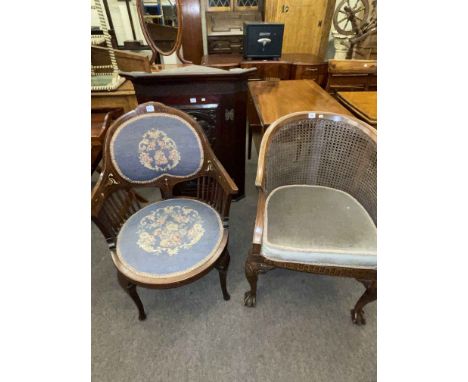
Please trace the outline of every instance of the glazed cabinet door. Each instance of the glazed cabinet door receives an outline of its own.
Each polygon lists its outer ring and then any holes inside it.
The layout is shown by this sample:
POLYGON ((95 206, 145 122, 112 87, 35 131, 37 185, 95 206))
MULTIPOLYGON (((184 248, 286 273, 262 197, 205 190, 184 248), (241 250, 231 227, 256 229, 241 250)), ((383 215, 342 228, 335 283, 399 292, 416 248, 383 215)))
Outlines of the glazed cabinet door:
POLYGON ((205 0, 206 2, 206 10, 210 12, 221 12, 232 11, 233 9, 234 1, 236 0, 205 0))
POLYGON ((259 9, 259 4, 260 0, 234 0, 234 10, 237 11, 258 11, 259 9))
POLYGON ((307 53, 314 54, 322 58, 325 55, 335 2, 335 0, 265 0, 265 21, 270 22, 277 22, 285 24, 282 53, 307 53))

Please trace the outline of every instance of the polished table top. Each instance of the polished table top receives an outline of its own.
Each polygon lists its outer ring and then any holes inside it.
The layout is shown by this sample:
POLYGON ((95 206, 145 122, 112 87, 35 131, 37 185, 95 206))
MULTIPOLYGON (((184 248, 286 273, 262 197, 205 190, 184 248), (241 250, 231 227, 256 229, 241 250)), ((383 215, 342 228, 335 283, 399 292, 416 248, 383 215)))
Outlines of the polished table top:
POLYGON ((124 83, 115 90, 111 91, 92 91, 91 93, 92 97, 104 97, 115 96, 130 95, 134 95, 135 91, 131 81, 125 79, 124 83))
POLYGON ((372 125, 377 125, 377 91, 357 91, 355 92, 337 92, 337 99, 341 102, 352 111, 360 118, 366 122, 372 125))
POLYGON ((283 80, 281 81, 252 81, 248 83, 249 90, 259 118, 263 128, 267 128, 271 124, 279 118, 290 113, 302 111, 316 111, 329 112, 347 115, 352 115, 349 111, 324 90, 315 82, 311 80, 283 80))

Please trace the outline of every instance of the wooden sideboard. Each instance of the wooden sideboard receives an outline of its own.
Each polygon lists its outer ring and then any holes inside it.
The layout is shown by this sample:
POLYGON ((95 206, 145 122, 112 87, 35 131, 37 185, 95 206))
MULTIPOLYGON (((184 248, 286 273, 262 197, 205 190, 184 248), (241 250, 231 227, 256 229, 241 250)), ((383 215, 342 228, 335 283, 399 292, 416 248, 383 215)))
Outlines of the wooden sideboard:
POLYGON ((279 60, 245 60, 242 55, 236 54, 216 54, 203 56, 201 64, 206 66, 223 69, 229 69, 239 67, 244 68, 257 67, 257 72, 249 78, 252 80, 265 80, 278 79, 282 80, 309 79, 315 81, 322 87, 326 86, 328 74, 328 66, 327 61, 322 60, 312 54, 300 54, 291 53, 287 54, 283 54, 279 60))

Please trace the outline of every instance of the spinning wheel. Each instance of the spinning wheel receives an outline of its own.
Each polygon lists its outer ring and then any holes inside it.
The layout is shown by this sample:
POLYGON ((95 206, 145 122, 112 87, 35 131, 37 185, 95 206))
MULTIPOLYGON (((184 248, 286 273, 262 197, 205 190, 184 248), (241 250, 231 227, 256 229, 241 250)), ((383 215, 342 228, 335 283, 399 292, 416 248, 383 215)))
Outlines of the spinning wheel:
POLYGON ((343 35, 355 35, 357 30, 366 22, 369 15, 369 9, 370 9, 368 0, 342 0, 337 7, 333 19, 333 25, 338 32, 343 35))

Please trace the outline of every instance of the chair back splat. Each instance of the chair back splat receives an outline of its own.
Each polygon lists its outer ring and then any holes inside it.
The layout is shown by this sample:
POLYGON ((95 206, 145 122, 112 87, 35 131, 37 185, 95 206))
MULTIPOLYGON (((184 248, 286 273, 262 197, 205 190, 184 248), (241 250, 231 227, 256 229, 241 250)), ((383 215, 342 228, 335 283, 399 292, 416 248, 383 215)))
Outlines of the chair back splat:
POLYGON ((238 191, 236 186, 214 154, 201 127, 193 118, 183 112, 156 102, 150 102, 140 105, 134 110, 117 119, 107 133, 104 149, 104 168, 92 195, 92 217, 110 244, 115 244, 116 235, 127 218, 140 209, 144 200, 133 191, 134 187, 158 187, 164 199, 170 198, 177 194, 174 190, 179 183, 191 181, 195 186, 193 192, 187 196, 206 202, 217 210, 223 219, 227 219, 232 195, 238 191))

